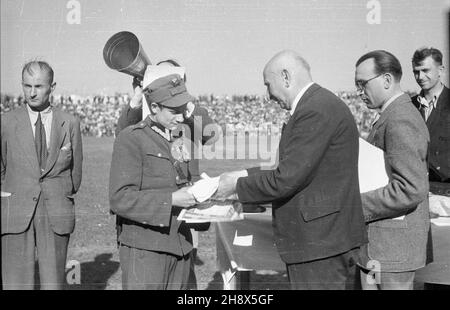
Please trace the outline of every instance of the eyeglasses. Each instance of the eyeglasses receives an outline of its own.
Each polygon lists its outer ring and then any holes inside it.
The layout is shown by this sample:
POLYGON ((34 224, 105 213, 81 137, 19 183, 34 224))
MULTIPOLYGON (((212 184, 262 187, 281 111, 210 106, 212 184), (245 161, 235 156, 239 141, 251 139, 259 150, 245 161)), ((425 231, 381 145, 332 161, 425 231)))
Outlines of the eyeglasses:
POLYGON ((357 91, 361 91, 365 90, 365 88, 368 82, 377 78, 383 75, 385 73, 383 73, 367 80, 363 80, 355 81, 355 85, 357 89, 357 91))

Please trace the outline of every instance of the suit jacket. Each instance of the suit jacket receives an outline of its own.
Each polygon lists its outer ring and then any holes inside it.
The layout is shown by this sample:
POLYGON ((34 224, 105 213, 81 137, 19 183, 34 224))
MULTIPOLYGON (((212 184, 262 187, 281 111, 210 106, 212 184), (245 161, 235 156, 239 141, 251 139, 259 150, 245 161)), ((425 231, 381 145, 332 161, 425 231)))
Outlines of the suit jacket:
POLYGON ((276 244, 282 260, 288 264, 305 262, 337 255, 365 244, 367 240, 359 190, 358 173, 358 131, 353 117, 346 104, 329 91, 314 83, 303 95, 282 134, 279 145, 279 163, 277 169, 264 171, 257 168, 248 170, 249 176, 237 180, 237 191, 240 201, 247 203, 265 203, 272 202, 273 222, 276 244))
MULTIPOLYGON (((430 115, 426 122, 430 135, 430 142, 428 154, 430 191, 436 194, 450 196, 450 89, 444 86, 443 90, 437 101, 436 108, 432 110, 430 115)), ((418 108, 421 106, 416 95, 412 99, 413 104, 418 108)))
POLYGON ((79 119, 54 107, 48 156, 45 171, 41 173, 38 163, 33 134, 27 107, 24 105, 2 116, 1 129, 1 169, 2 191, 11 193, 10 197, 2 200, 1 214, 2 218, 1 233, 20 233, 26 231, 32 219, 38 200, 42 198, 47 210, 51 226, 55 233, 62 234, 72 233, 75 225, 74 200, 73 196, 79 189, 82 177, 82 143, 79 119))
POLYGON ((428 189, 429 189, 426 160, 429 135, 425 124, 419 112, 414 108, 408 95, 404 94, 395 100, 381 113, 380 117, 371 130, 367 141, 381 149, 385 152, 386 167, 390 180, 388 185, 382 188, 362 194, 362 201, 365 218, 368 223, 369 244, 366 253, 366 259, 377 260, 381 265, 381 271, 396 272, 415 270, 425 265, 427 236, 429 228, 428 189), (404 220, 394 219, 401 216, 405 216, 404 220))
POLYGON ((177 173, 173 164, 175 160, 172 156, 169 142, 153 130, 151 121, 148 116, 144 121, 128 127, 121 131, 115 140, 111 164, 109 187, 110 210, 121 217, 122 230, 119 235, 119 241, 127 246, 152 251, 169 253, 180 256, 188 254, 192 249, 192 237, 188 227, 185 223, 177 220, 180 209, 172 206, 172 193, 178 189, 176 182, 177 173))

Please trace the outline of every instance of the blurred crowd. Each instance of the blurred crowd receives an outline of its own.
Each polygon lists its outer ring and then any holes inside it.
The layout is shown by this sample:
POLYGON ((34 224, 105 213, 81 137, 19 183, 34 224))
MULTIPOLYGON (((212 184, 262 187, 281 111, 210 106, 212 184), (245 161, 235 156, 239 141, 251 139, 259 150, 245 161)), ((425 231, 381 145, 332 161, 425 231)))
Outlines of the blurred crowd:
MULTIPOLYGON (((222 128, 226 133, 244 131, 250 134, 260 131, 269 132, 279 131, 282 125, 288 119, 288 112, 280 108, 278 104, 265 100, 263 96, 252 95, 232 96, 224 96, 204 95, 198 97, 196 104, 205 108, 209 111, 210 115, 222 128)), ((104 96, 100 95, 83 97, 75 95, 66 96, 56 95, 51 98, 52 104, 79 117, 81 122, 82 135, 99 137, 106 136, 113 136, 121 109, 128 104, 131 98, 126 94, 117 94, 113 96, 104 96)), ((362 137, 366 138, 376 112, 367 109, 355 92, 338 92, 337 94, 350 108, 362 137)), ((0 109, 1 115, 23 104, 23 96, 15 97, 2 94, 0 109)))

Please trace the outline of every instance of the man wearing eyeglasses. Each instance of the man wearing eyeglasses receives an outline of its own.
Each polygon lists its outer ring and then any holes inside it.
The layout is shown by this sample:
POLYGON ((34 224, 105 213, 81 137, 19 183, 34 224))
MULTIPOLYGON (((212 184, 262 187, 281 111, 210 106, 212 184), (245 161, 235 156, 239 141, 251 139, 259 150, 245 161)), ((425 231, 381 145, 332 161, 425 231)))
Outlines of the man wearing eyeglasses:
POLYGON ((368 228, 369 243, 363 250, 365 265, 361 266, 361 280, 363 289, 413 289, 414 272, 425 265, 427 236, 429 229, 428 202, 427 196, 429 187, 426 162, 429 134, 419 112, 411 103, 410 97, 401 90, 400 85, 402 74, 402 68, 397 58, 387 51, 377 50, 364 55, 356 62, 355 82, 358 93, 369 109, 377 109, 379 116, 374 123, 367 141, 384 151, 389 182, 386 186, 361 195, 365 220, 368 228))

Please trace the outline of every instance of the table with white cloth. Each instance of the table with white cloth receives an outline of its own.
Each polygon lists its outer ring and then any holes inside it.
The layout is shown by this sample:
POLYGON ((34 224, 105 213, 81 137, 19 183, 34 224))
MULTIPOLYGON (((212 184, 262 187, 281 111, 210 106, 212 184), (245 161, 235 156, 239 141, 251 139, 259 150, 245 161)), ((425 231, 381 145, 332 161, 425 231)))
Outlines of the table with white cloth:
POLYGON ((279 256, 274 240, 272 222, 271 208, 267 208, 263 213, 244 213, 244 220, 229 222, 217 222, 215 227, 216 231, 217 269, 221 272, 224 284, 224 289, 249 289, 250 271, 257 270, 286 271, 286 266, 279 256))

